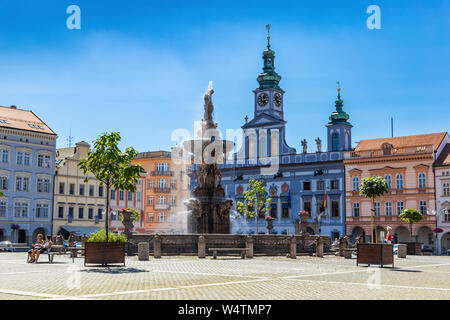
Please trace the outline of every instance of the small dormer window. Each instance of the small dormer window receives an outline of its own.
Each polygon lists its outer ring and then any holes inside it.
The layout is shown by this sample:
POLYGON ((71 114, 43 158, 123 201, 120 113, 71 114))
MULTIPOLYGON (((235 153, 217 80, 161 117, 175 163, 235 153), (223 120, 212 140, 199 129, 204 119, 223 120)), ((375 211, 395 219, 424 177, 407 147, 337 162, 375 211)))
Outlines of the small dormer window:
POLYGON ((43 130, 44 129, 41 125, 33 124, 29 124, 29 125, 31 128, 43 130))
POLYGON ((391 155, 392 153, 393 146, 391 144, 387 143, 386 143, 382 145, 383 155, 391 155))

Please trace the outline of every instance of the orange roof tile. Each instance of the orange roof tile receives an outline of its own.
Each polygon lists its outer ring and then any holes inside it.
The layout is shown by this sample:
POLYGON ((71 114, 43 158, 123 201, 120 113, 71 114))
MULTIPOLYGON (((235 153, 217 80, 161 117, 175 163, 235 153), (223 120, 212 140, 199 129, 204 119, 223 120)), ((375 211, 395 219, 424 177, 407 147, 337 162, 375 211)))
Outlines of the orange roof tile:
POLYGON ((436 165, 450 165, 450 144, 447 144, 441 153, 436 161, 436 165))
POLYGON ((32 111, 17 109, 15 106, 7 107, 0 106, 0 127, 24 130, 42 133, 56 135, 56 133, 32 111))
POLYGON ((403 136, 399 137, 362 140, 360 141, 354 151, 359 151, 376 150, 381 149, 384 143, 388 143, 392 144, 394 148, 414 147, 418 146, 433 145, 434 150, 438 148, 447 133, 445 132, 436 133, 419 135, 403 136))

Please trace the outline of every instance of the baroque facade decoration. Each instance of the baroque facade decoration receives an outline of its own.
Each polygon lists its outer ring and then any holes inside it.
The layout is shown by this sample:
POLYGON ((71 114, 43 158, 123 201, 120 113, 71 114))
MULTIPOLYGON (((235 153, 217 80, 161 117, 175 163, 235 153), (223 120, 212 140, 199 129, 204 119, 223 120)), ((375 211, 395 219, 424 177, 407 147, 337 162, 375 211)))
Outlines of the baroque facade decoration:
POLYGON ((10 107, 0 107, 0 188, 4 195, 0 200, 0 240, 8 240, 14 243, 29 243, 35 239, 38 233, 45 235, 51 234, 52 212, 53 183, 55 168, 56 135, 34 112, 20 109, 14 106, 10 107))

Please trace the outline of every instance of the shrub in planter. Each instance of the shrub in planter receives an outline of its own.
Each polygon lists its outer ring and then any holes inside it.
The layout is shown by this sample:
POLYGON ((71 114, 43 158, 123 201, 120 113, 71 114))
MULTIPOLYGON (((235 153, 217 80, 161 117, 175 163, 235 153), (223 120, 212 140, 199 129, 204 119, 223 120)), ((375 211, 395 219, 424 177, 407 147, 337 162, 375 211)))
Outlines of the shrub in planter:
POLYGON ((123 234, 108 233, 108 243, 105 230, 101 229, 97 233, 91 234, 85 245, 85 264, 99 264, 103 265, 121 263, 125 264, 125 244, 127 240, 123 234))

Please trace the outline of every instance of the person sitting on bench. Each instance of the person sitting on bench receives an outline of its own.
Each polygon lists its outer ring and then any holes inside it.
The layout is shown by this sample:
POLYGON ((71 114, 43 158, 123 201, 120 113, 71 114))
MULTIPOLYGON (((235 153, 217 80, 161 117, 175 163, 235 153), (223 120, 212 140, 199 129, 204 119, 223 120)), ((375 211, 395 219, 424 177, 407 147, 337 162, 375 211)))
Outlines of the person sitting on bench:
POLYGON ((36 254, 35 263, 37 263, 39 258, 40 254, 45 253, 49 253, 51 249, 52 245, 51 237, 52 236, 48 235, 46 236, 46 240, 43 246, 39 250, 35 250, 37 251, 36 254))
POLYGON ((35 262, 35 256, 37 251, 39 251, 44 244, 43 240, 43 236, 42 234, 38 234, 37 236, 37 240, 35 244, 32 244, 32 250, 31 248, 28 252, 28 262, 33 263, 35 262))

